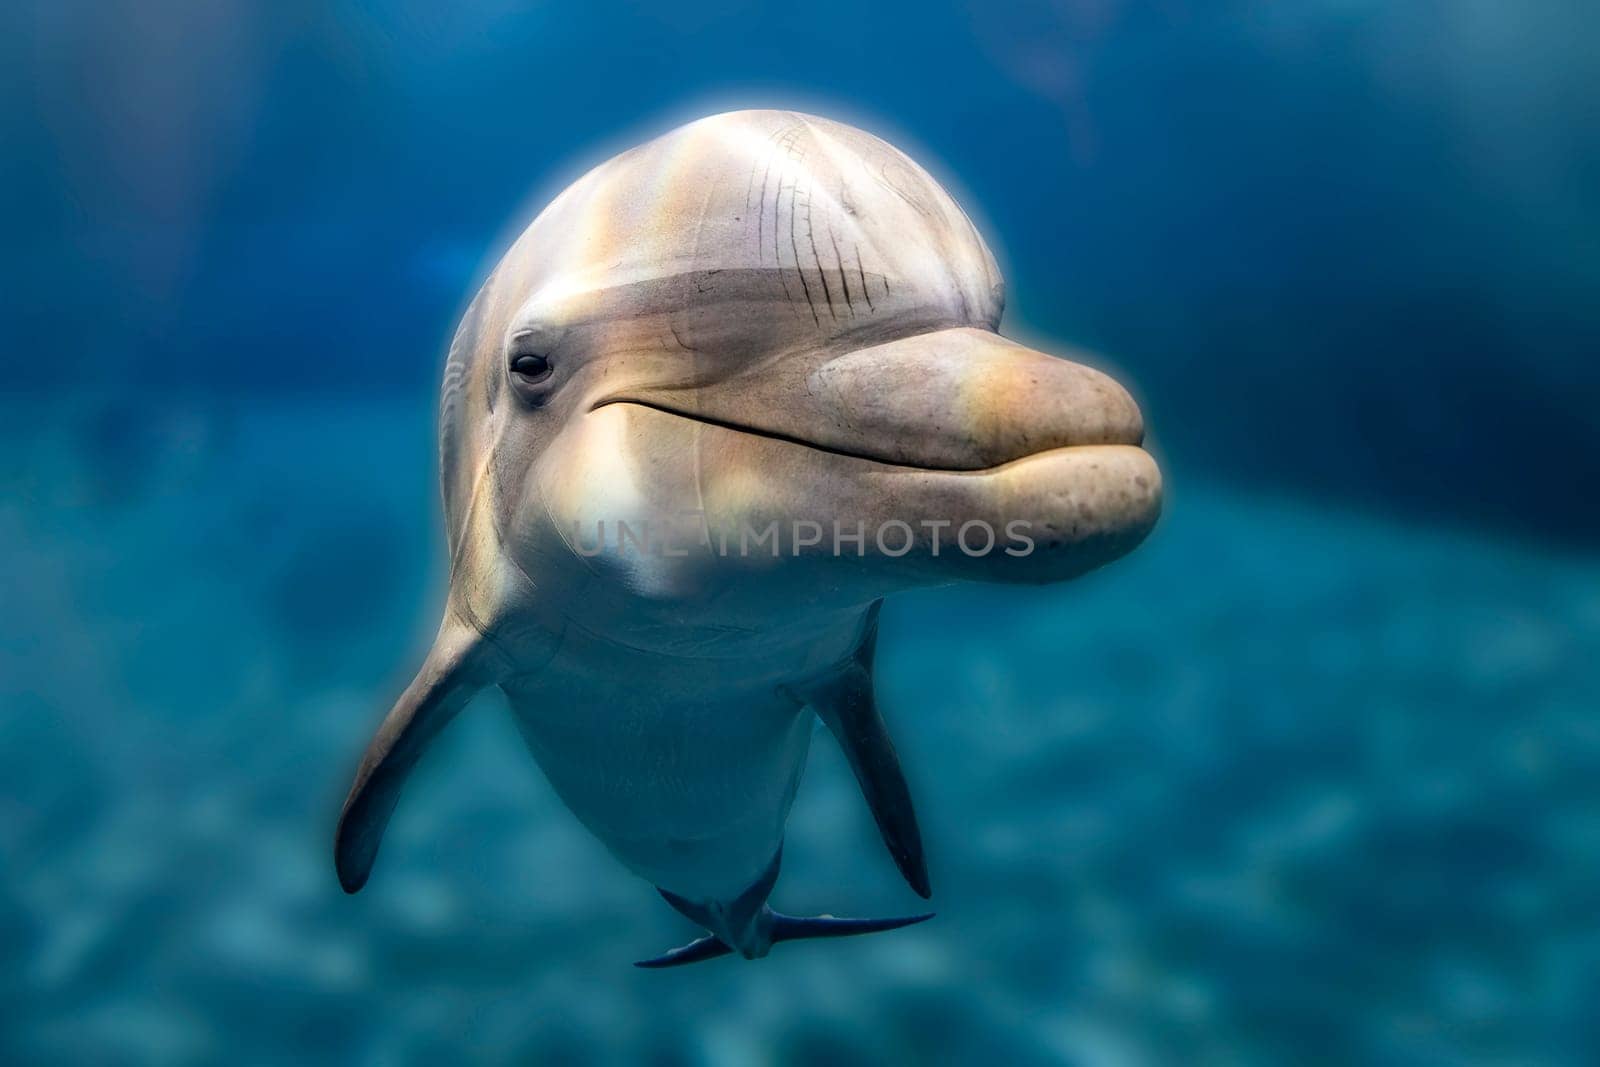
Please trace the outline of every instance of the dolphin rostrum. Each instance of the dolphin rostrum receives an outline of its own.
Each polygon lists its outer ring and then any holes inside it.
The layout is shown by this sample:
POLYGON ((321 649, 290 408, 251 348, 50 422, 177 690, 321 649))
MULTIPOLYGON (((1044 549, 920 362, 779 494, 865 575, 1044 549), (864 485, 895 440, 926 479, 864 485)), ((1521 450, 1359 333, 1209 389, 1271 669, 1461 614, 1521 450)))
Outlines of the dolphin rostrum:
POLYGON ((872 687, 880 600, 897 590, 962 581, 1037 583, 1067 580, 1129 552, 1156 522, 1162 490, 1135 402, 1107 375, 999 337, 1003 285, 991 252, 953 199, 913 160, 874 136, 836 122, 790 112, 745 110, 695 121, 596 167, 560 194, 511 245, 469 307, 451 345, 441 389, 440 450, 451 576, 445 615, 430 653, 366 750, 336 830, 336 866, 347 892, 363 887, 406 776, 428 744, 481 689, 500 686, 531 752, 566 805, 624 863, 707 935, 640 966, 669 966, 731 953, 761 958, 776 941, 874 932, 925 919, 796 918, 769 908, 788 816, 817 716, 840 742, 894 861, 914 892, 932 892, 910 793, 872 687))

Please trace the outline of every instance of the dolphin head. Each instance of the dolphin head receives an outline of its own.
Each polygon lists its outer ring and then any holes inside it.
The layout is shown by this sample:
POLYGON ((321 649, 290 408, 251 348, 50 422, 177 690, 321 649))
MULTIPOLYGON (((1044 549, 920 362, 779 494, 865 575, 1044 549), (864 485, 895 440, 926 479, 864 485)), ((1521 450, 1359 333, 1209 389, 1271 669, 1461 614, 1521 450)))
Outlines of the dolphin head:
POLYGON ((467 313, 446 373, 442 442, 453 547, 488 544, 545 599, 603 633, 617 619, 697 639, 852 611, 895 590, 964 580, 1035 583, 1066 580, 1121 556, 1145 538, 1160 511, 1160 474, 1142 444, 1143 420, 1131 396, 1105 373, 998 336, 1004 288, 992 255, 953 199, 911 159, 876 137, 839 123, 789 112, 742 111, 696 121, 595 168, 557 197, 516 241, 467 313))

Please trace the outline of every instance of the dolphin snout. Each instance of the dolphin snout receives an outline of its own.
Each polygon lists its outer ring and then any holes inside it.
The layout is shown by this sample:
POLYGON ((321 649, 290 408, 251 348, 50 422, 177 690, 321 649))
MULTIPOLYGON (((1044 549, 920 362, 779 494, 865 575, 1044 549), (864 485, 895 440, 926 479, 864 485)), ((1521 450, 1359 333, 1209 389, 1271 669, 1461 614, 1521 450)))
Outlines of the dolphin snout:
POLYGON ((863 451, 885 461, 948 470, 983 470, 1052 449, 1094 445, 1140 445, 1143 438, 1143 421, 1137 405, 1125 389, 1107 375, 1092 368, 1030 349, 985 330, 957 327, 852 351, 820 365, 810 376, 807 387, 820 407, 819 423, 836 447, 863 451))

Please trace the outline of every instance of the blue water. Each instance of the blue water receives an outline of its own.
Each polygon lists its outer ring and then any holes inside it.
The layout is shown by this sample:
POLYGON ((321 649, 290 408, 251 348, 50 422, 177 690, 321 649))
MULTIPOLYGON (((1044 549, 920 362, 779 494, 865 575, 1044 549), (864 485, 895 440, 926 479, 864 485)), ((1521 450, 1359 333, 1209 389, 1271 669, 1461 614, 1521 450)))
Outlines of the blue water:
MULTIPOLYGON (((10 4, 0 18, 0 283, 0 1063, 582 1063, 1587 1064, 1600 1054, 1600 422, 1599 21, 1577 5, 1350 1, 738 6, 217 3, 10 4), (950 183, 998 249, 1012 289, 1007 327, 1047 346, 1095 348, 1139 393, 1171 486, 1167 514, 1146 547, 1082 583, 1042 590, 952 588, 893 599, 884 611, 878 687, 919 804, 939 915, 926 925, 860 940, 782 945, 769 957, 646 974, 629 965, 695 933, 581 829, 528 760, 502 708, 486 697, 444 734, 407 789, 370 887, 346 898, 331 869, 332 824, 365 740, 427 645, 444 587, 432 414, 444 340, 484 265, 524 210, 612 151, 707 109, 794 103, 871 127, 910 149, 950 183)), ((885 915, 914 909, 836 748, 820 736, 796 804, 775 904, 790 911, 885 915)))

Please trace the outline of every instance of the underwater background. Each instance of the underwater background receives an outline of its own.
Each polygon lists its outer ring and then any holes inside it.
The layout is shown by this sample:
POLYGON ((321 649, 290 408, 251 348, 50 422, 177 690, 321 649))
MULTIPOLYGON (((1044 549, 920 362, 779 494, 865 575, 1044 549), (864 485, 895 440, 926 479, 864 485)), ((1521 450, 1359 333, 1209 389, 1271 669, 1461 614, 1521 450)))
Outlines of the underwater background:
MULTIPOLYGON (((613 3, 20 0, 0 19, 0 1063, 428 1063, 1584 1064, 1600 1062, 1600 77, 1600 18, 1591 4, 1478 0, 1220 0, 632 5, 613 3), (432 634, 444 583, 433 414, 445 343, 485 267, 542 202, 594 162, 699 114, 745 106, 798 106, 877 131, 935 172, 977 220, 1009 279, 1007 333, 1096 355, 1138 394, 1170 489, 1163 523, 1139 552, 1078 584, 1041 589, 950 588, 894 598, 884 610, 877 679, 928 837, 938 919, 909 930, 658 973, 630 965, 695 933, 586 834, 541 779, 502 709, 486 697, 439 740, 406 792, 371 886, 346 898, 331 867, 332 824, 363 746, 432 634)), ((790 825, 779 907, 874 915, 914 910, 835 746, 816 744, 790 825)))

